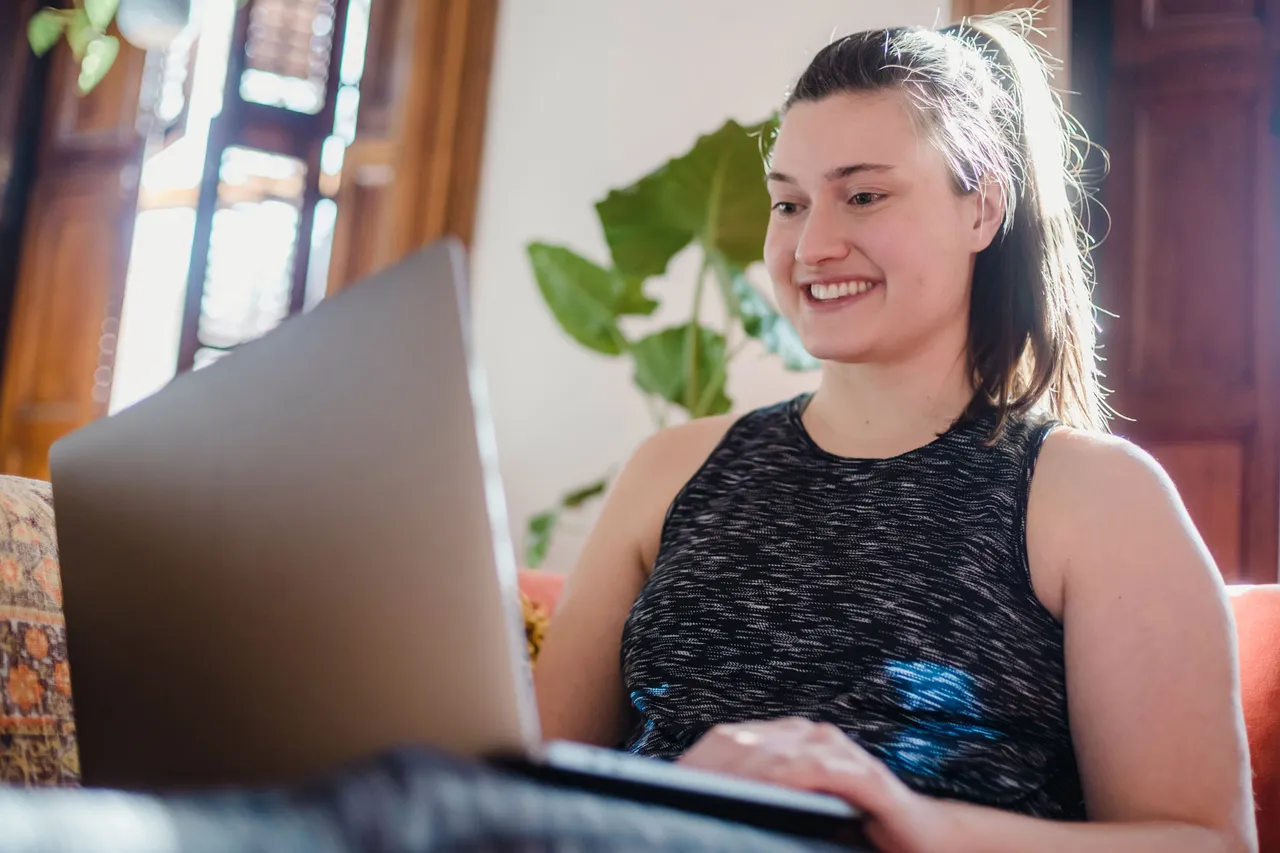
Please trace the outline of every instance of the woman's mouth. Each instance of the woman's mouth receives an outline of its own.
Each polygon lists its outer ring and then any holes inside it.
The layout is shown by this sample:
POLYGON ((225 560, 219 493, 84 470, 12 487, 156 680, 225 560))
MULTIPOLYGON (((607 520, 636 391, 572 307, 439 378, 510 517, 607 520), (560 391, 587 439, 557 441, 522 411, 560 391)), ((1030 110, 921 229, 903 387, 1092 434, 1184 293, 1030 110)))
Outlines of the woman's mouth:
POLYGON ((805 295, 807 303, 817 306, 832 307, 849 303, 862 298, 883 285, 880 281, 852 279, 851 280, 803 285, 801 288, 805 295))

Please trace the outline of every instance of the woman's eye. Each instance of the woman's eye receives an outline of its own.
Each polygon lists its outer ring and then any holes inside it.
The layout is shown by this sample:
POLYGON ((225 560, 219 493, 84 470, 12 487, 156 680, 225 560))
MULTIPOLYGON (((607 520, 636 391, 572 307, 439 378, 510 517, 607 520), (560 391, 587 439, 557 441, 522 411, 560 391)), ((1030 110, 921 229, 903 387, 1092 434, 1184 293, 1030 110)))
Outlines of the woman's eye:
POLYGON ((869 192, 860 192, 855 194, 850 198, 849 203, 854 206, 868 206, 882 199, 883 195, 879 193, 869 192))
POLYGON ((775 203, 772 207, 773 211, 781 215, 786 216, 795 214, 798 210, 798 205, 793 202, 782 201, 775 203))

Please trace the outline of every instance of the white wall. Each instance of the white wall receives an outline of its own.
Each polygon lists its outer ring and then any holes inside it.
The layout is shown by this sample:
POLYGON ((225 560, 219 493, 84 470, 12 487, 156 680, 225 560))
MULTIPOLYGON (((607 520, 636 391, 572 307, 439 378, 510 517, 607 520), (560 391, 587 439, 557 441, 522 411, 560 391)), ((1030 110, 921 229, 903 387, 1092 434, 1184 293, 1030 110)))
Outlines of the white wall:
MULTIPOLYGON (((610 190, 627 184, 689 147, 698 134, 713 130, 730 116, 745 124, 766 118, 813 54, 835 35, 887 25, 947 23, 949 0, 813 0, 786 4, 769 0, 504 0, 499 19, 472 273, 477 344, 488 375, 510 512, 519 543, 525 520, 564 492, 620 465, 653 428, 644 401, 630 381, 630 360, 596 356, 562 334, 540 298, 524 250, 533 239, 565 244, 602 263, 609 257, 592 205, 610 190)), ((728 388, 739 412, 789 397, 814 385, 813 374, 788 374, 760 349, 747 349, 734 363, 728 388)), ((666 281, 652 281, 650 293, 664 302, 664 312, 628 330, 678 323, 687 315, 696 258, 686 253, 673 262, 666 281)), ((571 568, 590 520, 586 515, 571 529, 562 529, 546 566, 557 571, 571 568)))

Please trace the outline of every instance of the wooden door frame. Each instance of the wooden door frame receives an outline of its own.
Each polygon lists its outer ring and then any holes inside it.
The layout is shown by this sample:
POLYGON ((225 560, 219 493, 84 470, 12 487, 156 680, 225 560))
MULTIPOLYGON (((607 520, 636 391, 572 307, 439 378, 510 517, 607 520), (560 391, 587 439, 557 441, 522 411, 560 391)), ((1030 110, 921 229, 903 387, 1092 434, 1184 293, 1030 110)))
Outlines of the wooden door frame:
POLYGON ((86 97, 76 94, 78 64, 65 44, 57 47, 49 59, 40 147, 23 231, 0 397, 0 472, 48 480, 48 450, 54 441, 106 413, 120 312, 137 203, 138 179, 145 143, 138 126, 139 98, 147 59, 143 52, 124 43, 110 74, 86 97))
POLYGON ((469 246, 474 227, 499 0, 383 0, 374 4, 370 27, 369 51, 385 57, 381 67, 366 69, 355 141, 347 150, 337 202, 338 213, 329 271, 329 293, 333 293, 442 236, 455 236, 469 246))

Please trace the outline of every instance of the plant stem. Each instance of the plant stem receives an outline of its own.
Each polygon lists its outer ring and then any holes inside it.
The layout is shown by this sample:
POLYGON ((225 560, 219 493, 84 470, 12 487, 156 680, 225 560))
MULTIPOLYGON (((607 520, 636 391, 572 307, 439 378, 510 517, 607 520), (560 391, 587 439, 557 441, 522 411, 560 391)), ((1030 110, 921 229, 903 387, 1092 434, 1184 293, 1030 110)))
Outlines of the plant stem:
POLYGON ((709 405, 714 396, 714 390, 722 384, 726 379, 729 364, 738 356, 750 339, 745 337, 731 349, 727 349, 724 359, 716 368, 707 385, 700 393, 697 406, 694 412, 694 417, 702 417, 705 406, 709 405))
POLYGON ((696 280, 691 319, 687 331, 685 377, 685 406, 693 417, 697 417, 696 411, 701 390, 698 383, 699 368, 699 320, 706 279, 710 269, 710 253, 704 249, 702 263, 696 280))
POLYGON ((700 309, 707 275, 711 266, 713 255, 717 250, 718 220, 724 182, 727 174, 728 158, 721 158, 717 165, 711 181, 705 230, 700 239, 703 258, 695 287, 694 302, 686 349, 687 356, 686 371, 685 405, 692 417, 698 417, 703 389, 699 385, 699 361, 698 354, 700 309))
POLYGON ((740 321, 740 310, 732 290, 732 282, 723 262, 713 268, 719 288, 725 312, 724 336, 727 353, 731 338, 740 321))

